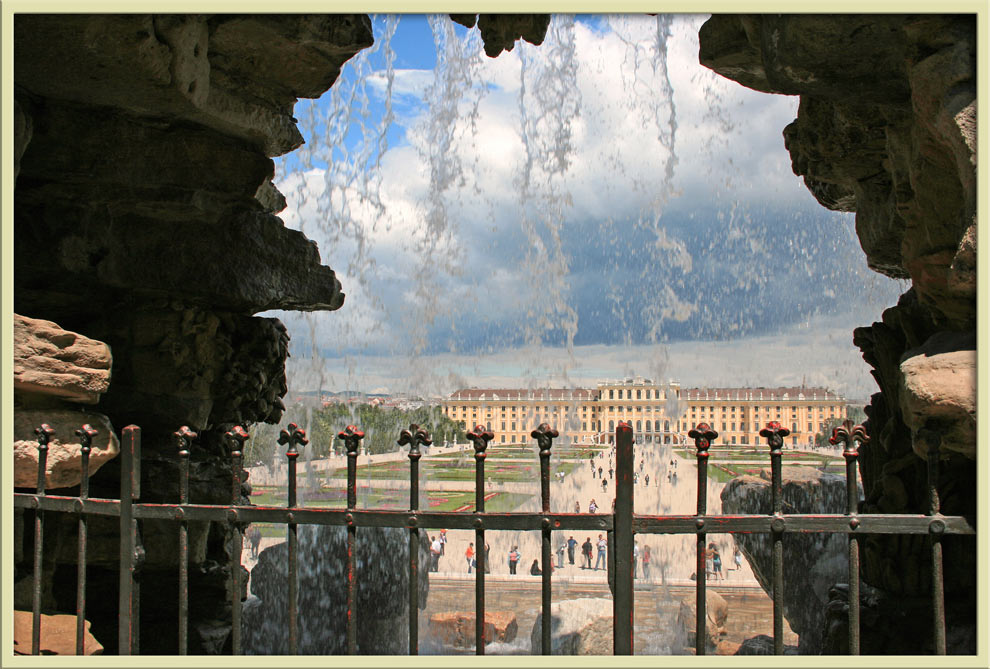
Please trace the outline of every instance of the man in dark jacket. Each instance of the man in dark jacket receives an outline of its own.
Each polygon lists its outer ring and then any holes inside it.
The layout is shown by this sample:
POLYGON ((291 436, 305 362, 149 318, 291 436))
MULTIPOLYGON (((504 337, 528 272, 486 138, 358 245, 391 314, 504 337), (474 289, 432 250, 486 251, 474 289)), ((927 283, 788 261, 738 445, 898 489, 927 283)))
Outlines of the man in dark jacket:
POLYGON ((590 569, 591 567, 593 546, 590 540, 590 537, 587 537, 585 542, 582 545, 582 554, 584 562, 581 568, 590 569))

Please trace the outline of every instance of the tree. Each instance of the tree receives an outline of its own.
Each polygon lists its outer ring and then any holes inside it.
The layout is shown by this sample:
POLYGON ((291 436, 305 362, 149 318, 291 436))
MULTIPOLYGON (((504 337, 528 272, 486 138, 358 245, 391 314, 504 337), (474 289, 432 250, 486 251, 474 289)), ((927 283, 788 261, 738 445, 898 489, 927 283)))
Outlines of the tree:
POLYGON ((833 417, 829 417, 823 423, 823 430, 815 435, 815 448, 824 448, 829 446, 829 440, 831 437, 833 429, 841 425, 844 419, 833 417))

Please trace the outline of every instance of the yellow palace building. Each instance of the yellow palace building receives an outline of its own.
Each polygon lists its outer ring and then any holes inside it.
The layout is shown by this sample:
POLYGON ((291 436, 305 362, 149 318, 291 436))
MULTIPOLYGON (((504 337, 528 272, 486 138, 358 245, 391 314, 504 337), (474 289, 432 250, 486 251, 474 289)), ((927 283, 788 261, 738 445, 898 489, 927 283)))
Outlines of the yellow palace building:
POLYGON ((637 443, 681 443, 689 441, 686 433, 700 422, 708 422, 719 434, 716 444, 756 445, 762 442, 758 432, 770 421, 777 421, 792 432, 785 442, 791 446, 813 444, 815 434, 821 432, 827 418, 846 418, 846 399, 829 389, 812 387, 740 388, 681 388, 678 382, 659 384, 642 376, 601 382, 594 388, 473 388, 457 390, 442 401, 444 414, 468 429, 481 423, 495 434, 494 444, 523 444, 531 442, 530 432, 544 421, 560 432, 562 443, 611 443, 619 420, 632 424, 637 443))

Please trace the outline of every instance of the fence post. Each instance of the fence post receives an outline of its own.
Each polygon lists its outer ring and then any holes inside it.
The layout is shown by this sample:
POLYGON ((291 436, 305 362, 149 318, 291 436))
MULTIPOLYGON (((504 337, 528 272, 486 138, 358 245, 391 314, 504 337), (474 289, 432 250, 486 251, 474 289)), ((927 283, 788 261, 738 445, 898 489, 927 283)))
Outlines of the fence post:
POLYGON ((782 514, 782 466, 781 461, 784 438, 790 434, 789 430, 782 427, 779 422, 772 421, 759 434, 766 439, 770 449, 772 476, 772 518, 770 523, 772 536, 772 587, 774 642, 774 654, 783 655, 783 558, 782 537, 786 524, 782 514))
POLYGON ((856 517, 858 510, 857 465, 858 452, 857 441, 867 444, 868 438, 862 425, 854 427, 852 421, 847 419, 841 426, 834 428, 828 443, 835 445, 843 443, 843 455, 846 461, 847 511, 851 531, 848 537, 848 647, 850 655, 860 655, 860 567, 858 537, 855 532, 861 522, 856 517))
MULTIPOLYGON (((230 564, 231 575, 232 639, 232 655, 241 655, 241 559, 243 548, 243 539, 242 530, 237 521, 238 517, 237 509, 229 509, 228 514, 232 533, 233 547, 230 564)), ((237 506, 241 495, 242 455, 244 442, 249 438, 248 433, 239 425, 234 427, 224 435, 231 449, 231 460, 232 472, 231 487, 232 505, 237 506)))
POLYGON ((346 633, 348 654, 353 655, 357 653, 356 578, 355 570, 356 556, 356 529, 351 512, 356 506, 356 460, 360 441, 365 434, 353 425, 348 425, 337 437, 345 442, 348 461, 347 484, 347 547, 346 574, 347 628, 346 633))
MULTIPOLYGON (((287 525, 288 593, 288 638, 289 654, 298 654, 298 613, 297 606, 298 570, 298 528, 290 511, 287 525)), ((290 423, 286 429, 281 430, 277 443, 287 446, 286 456, 288 464, 287 471, 287 508, 295 508, 297 504, 297 459, 299 454, 296 444, 304 445, 308 443, 305 432, 294 423, 290 423)))
MULTIPOLYGON (((189 560, 188 525, 184 517, 184 509, 178 508, 175 515, 179 521, 179 549, 178 636, 178 655, 186 655, 188 651, 188 564, 189 560)), ((173 433, 178 448, 179 466, 179 505, 189 504, 189 462, 191 441, 196 439, 198 435, 186 426, 182 426, 177 432, 173 433)))
POLYGON ((613 654, 618 655, 633 655, 633 585, 632 562, 633 540, 632 530, 633 502, 633 485, 632 480, 634 463, 632 426, 620 420, 615 432, 617 477, 615 489, 616 503, 613 523, 615 535, 615 589, 613 605, 613 654))
MULTIPOLYGON (((35 523, 33 565, 32 596, 32 655, 40 655, 41 609, 41 590, 44 519, 44 510, 35 505, 35 523)), ((42 498, 45 494, 48 445, 55 432, 48 424, 43 424, 35 430, 38 443, 38 469, 36 494, 42 498)))
MULTIPOLYGON (((541 650, 543 655, 550 655, 552 650, 551 609, 551 525, 549 517, 545 515, 542 520, 542 553, 541 557, 542 567, 541 578, 542 605, 541 650)), ((538 442, 541 467, 541 494, 542 510, 544 514, 550 514, 550 482, 549 461, 553 439, 560 435, 558 431, 549 427, 548 423, 542 423, 530 434, 538 442)))
POLYGON ((705 523, 704 516, 707 515, 707 469, 710 445, 719 435, 706 423, 701 423, 687 435, 695 440, 697 463, 697 497, 696 573, 696 655, 701 656, 707 654, 707 566, 708 550, 706 544, 708 534, 704 531, 705 523))
POLYGON ((929 526, 929 534, 931 557, 931 574, 933 609, 933 634, 934 654, 939 655, 946 655, 946 636, 943 559, 941 539, 945 529, 945 523, 941 516, 939 495, 937 490, 941 441, 941 435, 935 431, 926 429, 921 432, 929 447, 927 454, 929 506, 928 515, 934 517, 929 526))
POLYGON ((77 587, 77 616, 76 639, 76 656, 85 656, 85 642, 86 574, 88 529, 86 515, 82 512, 83 506, 83 501, 89 497, 89 461, 92 438, 98 434, 97 430, 89 424, 85 424, 74 432, 80 439, 82 457, 81 466, 80 499, 78 506, 80 512, 78 522, 77 587))
POLYGON ((137 557, 137 523, 133 513, 133 501, 140 496, 139 480, 140 476, 138 462, 140 458, 140 428, 134 425, 130 425, 122 429, 122 438, 120 447, 121 467, 120 526, 121 539, 120 544, 118 654, 123 655, 130 655, 138 652, 138 633, 139 619, 135 577, 137 557))
MULTIPOLYGON (((487 567, 484 544, 485 540, 485 532, 483 522, 479 516, 475 518, 475 546, 476 578, 475 582, 476 648, 476 655, 485 655, 484 625, 485 619, 485 571, 487 567)), ((475 509, 476 513, 484 513, 485 507, 484 467, 487 445, 494 437, 494 433, 490 431, 484 426, 479 424, 466 436, 472 441, 475 453, 476 469, 476 496, 475 509)))
POLYGON ((418 599, 419 548, 420 544, 418 520, 415 514, 419 505, 419 460, 421 456, 420 444, 431 445, 432 441, 426 431, 415 424, 411 424, 408 430, 402 430, 397 443, 401 446, 409 444, 410 476, 410 500, 409 535, 409 587, 409 655, 418 655, 418 599))

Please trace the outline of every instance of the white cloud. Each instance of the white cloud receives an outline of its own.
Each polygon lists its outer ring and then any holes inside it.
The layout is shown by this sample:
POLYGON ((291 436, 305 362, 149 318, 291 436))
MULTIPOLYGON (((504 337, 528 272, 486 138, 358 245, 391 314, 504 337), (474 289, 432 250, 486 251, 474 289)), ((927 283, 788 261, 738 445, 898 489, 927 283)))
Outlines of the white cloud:
MULTIPOLYGON (((796 115, 797 99, 756 93, 715 75, 698 64, 697 30, 705 17, 676 16, 664 51, 657 35, 668 27, 665 18, 624 16, 600 24, 555 22, 543 46, 523 44, 493 60, 468 50, 478 45, 447 42, 452 52, 439 60, 463 65, 439 73, 418 69, 396 69, 392 83, 392 101, 406 141, 384 153, 376 170, 347 164, 354 154, 342 154, 328 169, 288 174, 278 184, 290 203, 282 218, 319 243, 324 263, 336 269, 348 299, 340 312, 293 317, 290 331, 304 349, 312 340, 325 352, 387 352, 392 363, 377 373, 373 357, 349 356, 352 382, 383 384, 398 368, 394 356, 443 344, 462 351, 485 325, 507 329, 500 341, 542 341, 563 324, 578 325, 576 286, 604 286, 614 300, 580 327, 611 319, 624 331, 645 318, 646 328, 661 336, 664 325, 717 307, 730 290, 764 286, 769 279, 761 262, 727 266, 701 296, 686 289, 684 280, 711 264, 727 262, 720 250, 742 232, 748 253, 764 260, 773 250, 749 230, 766 228, 766 203, 807 212, 818 208, 791 169, 780 131, 796 115), (718 236, 710 238, 711 253, 690 249, 685 241, 687 214, 697 214, 695 233, 708 224, 706 208, 720 206, 718 236), (646 239, 633 266, 610 258, 635 234, 646 239), (661 269, 670 281, 655 291, 644 292, 644 280, 661 269), (674 209, 685 213, 676 228, 663 216, 674 209), (574 78, 546 74, 573 67, 574 78), (529 153, 521 138, 523 120, 529 136, 529 153)), ((519 351, 503 354, 493 371, 539 369, 541 357, 553 358, 561 374, 595 363, 602 372, 631 358, 582 346, 580 362, 542 349, 512 364, 519 351)), ((707 364, 711 356, 683 354, 714 376, 736 365, 739 378, 756 367, 742 349, 725 345, 717 355, 731 354, 732 365, 707 364)), ((376 100, 385 92, 385 75, 373 72, 364 80, 376 100)), ((459 358, 437 383, 470 372, 468 360, 459 358)), ((830 344, 819 348, 842 360, 859 354, 843 339, 841 356, 830 344)), ((407 373, 425 374, 414 353, 407 373)), ((355 150, 374 146, 375 129, 355 150)), ((842 367, 868 380, 861 366, 842 367)), ((732 322, 725 332, 739 332, 740 322, 732 322)))

